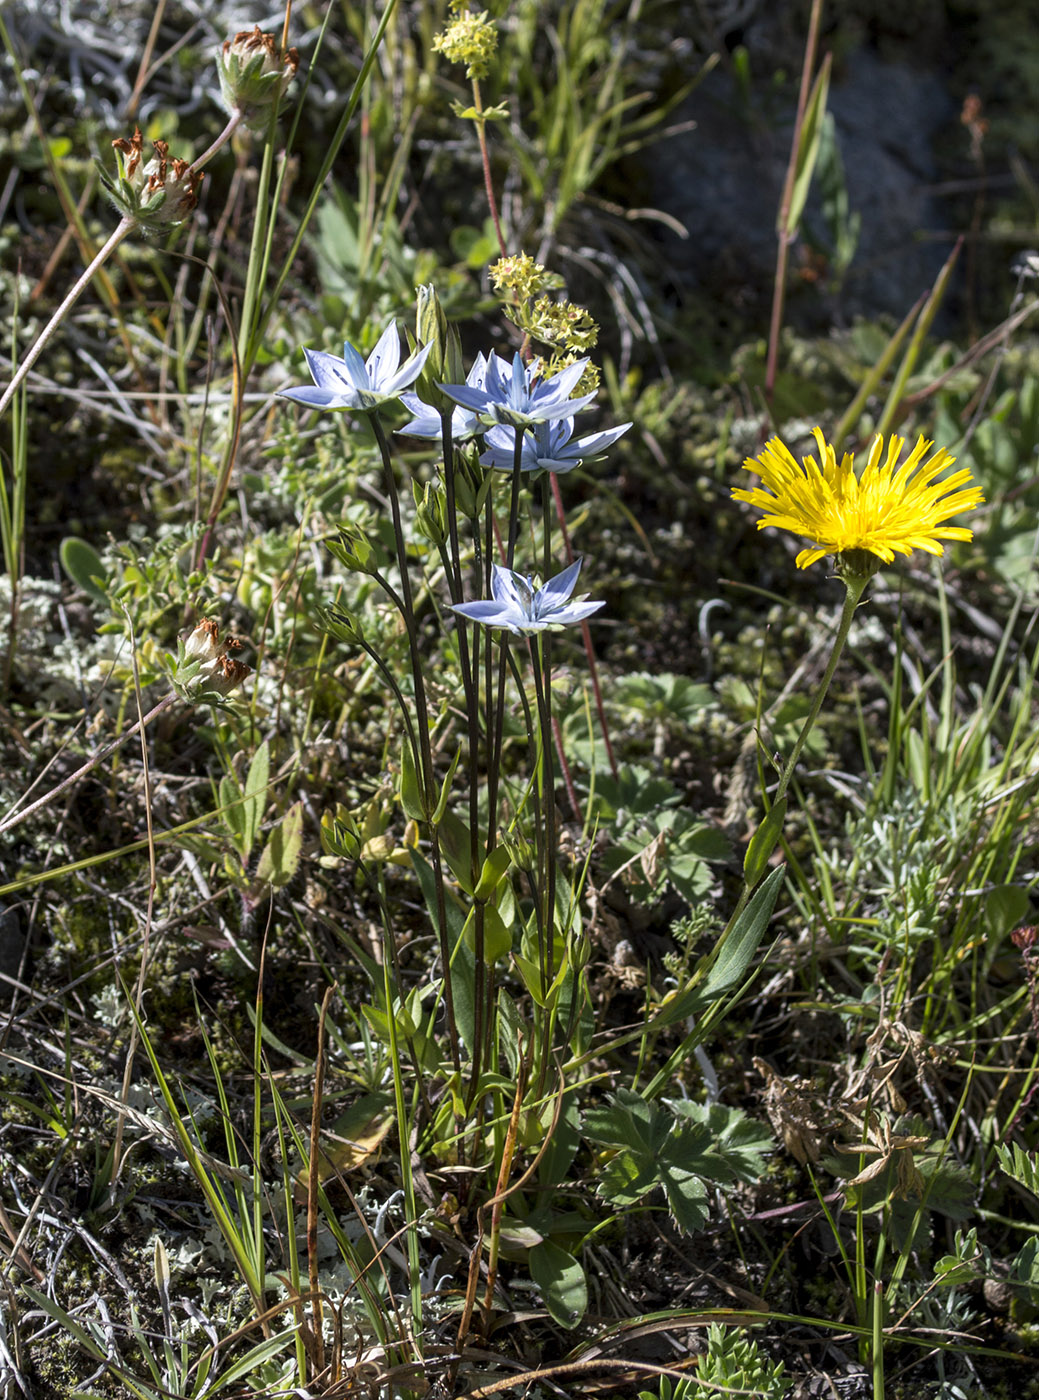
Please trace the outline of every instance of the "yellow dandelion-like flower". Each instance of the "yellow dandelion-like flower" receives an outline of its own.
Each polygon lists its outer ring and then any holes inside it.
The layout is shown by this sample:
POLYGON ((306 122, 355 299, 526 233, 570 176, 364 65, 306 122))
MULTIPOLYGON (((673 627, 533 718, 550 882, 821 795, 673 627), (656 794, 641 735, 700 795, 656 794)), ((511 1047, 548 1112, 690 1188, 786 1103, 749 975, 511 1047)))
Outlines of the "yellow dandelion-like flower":
POLYGON ((820 457, 806 456, 800 465, 778 437, 770 440, 758 458, 747 458, 744 467, 761 475, 762 485, 749 490, 733 490, 733 496, 765 512, 757 528, 778 527, 814 540, 815 545, 798 553, 796 564, 802 570, 829 554, 840 556, 864 550, 890 565, 897 553, 907 555, 917 548, 938 556, 945 552, 941 540, 972 540, 972 530, 943 524, 948 518, 976 507, 985 499, 966 468, 939 479, 955 459, 941 447, 928 456, 934 444, 921 436, 903 464, 898 463, 906 439, 892 435, 885 450, 883 436, 876 436, 861 474, 855 472, 853 454, 845 453, 838 465, 833 447, 827 443, 820 427, 813 430, 820 457))

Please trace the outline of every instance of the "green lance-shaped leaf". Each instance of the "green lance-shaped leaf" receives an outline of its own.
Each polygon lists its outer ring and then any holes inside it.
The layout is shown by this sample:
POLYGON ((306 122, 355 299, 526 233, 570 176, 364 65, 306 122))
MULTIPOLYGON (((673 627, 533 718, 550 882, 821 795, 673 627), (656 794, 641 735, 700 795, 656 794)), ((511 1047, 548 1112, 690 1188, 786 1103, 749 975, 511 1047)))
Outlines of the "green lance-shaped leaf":
POLYGON ((772 807, 755 831, 748 845, 744 861, 744 877, 749 888, 754 888, 760 879, 781 836, 787 809, 787 798, 785 793, 772 807))
POLYGON ((439 800, 432 816, 433 825, 439 824, 443 818, 446 811, 453 781, 461 756, 461 747, 456 753, 442 783, 439 800))
POLYGON ((824 118, 826 113, 831 67, 831 55, 827 53, 814 83, 807 103, 801 128, 790 204, 786 214, 785 227, 780 227, 776 232, 792 239, 798 230, 811 185, 818 156, 824 118))
POLYGON ((713 1000, 733 989, 746 973, 768 926, 785 873, 785 866, 779 866, 769 874, 756 891, 727 937, 723 939, 715 961, 702 988, 705 1000, 713 1000))
POLYGON ((428 817, 422 786, 410 741, 405 737, 402 747, 400 789, 399 793, 402 806, 408 818, 418 821, 425 821, 428 817))
POLYGON ((302 845, 303 823, 302 803, 297 802, 289 808, 282 820, 272 833, 259 859, 256 874, 257 883, 279 888, 289 883, 299 866, 302 845))
POLYGON ((241 839, 243 860, 248 861, 257 837, 266 804, 266 795, 269 779, 269 746, 266 739, 258 748, 250 764, 245 783, 245 800, 242 804, 241 839))
POLYGON ((490 899, 511 865, 511 854, 508 848, 502 845, 495 848, 486 858, 473 896, 480 901, 485 901, 490 899))

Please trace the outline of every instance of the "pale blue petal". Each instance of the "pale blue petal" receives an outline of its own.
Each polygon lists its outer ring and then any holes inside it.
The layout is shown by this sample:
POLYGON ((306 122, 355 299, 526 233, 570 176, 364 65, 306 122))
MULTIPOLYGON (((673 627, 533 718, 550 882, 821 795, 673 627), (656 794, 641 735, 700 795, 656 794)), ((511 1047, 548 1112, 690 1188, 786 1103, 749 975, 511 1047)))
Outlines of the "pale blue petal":
POLYGON ((324 351, 314 351, 304 348, 304 355, 313 380, 319 388, 337 391, 352 387, 351 381, 346 372, 344 362, 338 358, 324 351))
POLYGON ((611 445, 617 440, 633 425, 629 422, 614 428, 590 435, 580 439, 574 445, 585 456, 591 456, 611 445))
POLYGON ((488 362, 482 352, 478 352, 466 379, 467 386, 483 388, 486 375, 488 362))
POLYGON ((349 391, 336 391, 314 386, 299 386, 299 387, 278 391, 278 395, 315 409, 345 409, 358 406, 350 400, 351 396, 349 391))
POLYGON ((380 379, 379 386, 382 392, 388 396, 393 396, 412 383, 418 378, 433 347, 431 343, 422 347, 409 357, 397 372, 385 379, 380 379))
POLYGON ((573 603, 545 619, 546 623, 569 625, 582 621, 597 611, 605 605, 605 600, 588 602, 573 603))
POLYGON ((396 323, 392 321, 384 331, 368 358, 365 367, 368 382, 371 388, 384 392, 391 392, 385 386, 397 372, 400 363, 401 349, 400 336, 396 323))
POLYGON ((519 610, 524 616, 530 616, 533 606, 534 594, 530 581, 514 571, 493 563, 491 585, 492 597, 511 608, 519 610))
POLYGON ((514 627, 516 620, 512 611, 491 600, 485 600, 467 603, 451 605, 452 610, 472 621, 491 627, 514 627))
POLYGON ((486 390, 467 385, 438 384, 437 387, 454 401, 477 413, 484 411, 490 401, 490 395, 486 390))
POLYGON ((576 399, 558 399, 554 397, 543 402, 536 401, 526 410, 532 419, 546 420, 563 418, 572 415, 593 401, 596 396, 595 392, 576 399))
POLYGON ((542 384, 540 388, 547 392, 551 392, 553 398, 567 399, 581 378, 589 362, 585 359, 576 362, 560 371, 542 384))
POLYGON ((554 609, 563 606, 571 596, 581 570, 583 559, 579 557, 563 571, 548 581, 537 595, 537 612, 544 615, 546 605, 554 609))
POLYGON ((348 342, 344 342, 344 354, 342 363, 347 377, 357 390, 368 390, 371 386, 366 367, 360 354, 354 346, 348 342))
POLYGON ((427 404, 414 393, 401 394, 401 403, 414 415, 411 421, 396 430, 402 434, 439 440, 442 432, 442 425, 440 416, 433 407, 427 404))

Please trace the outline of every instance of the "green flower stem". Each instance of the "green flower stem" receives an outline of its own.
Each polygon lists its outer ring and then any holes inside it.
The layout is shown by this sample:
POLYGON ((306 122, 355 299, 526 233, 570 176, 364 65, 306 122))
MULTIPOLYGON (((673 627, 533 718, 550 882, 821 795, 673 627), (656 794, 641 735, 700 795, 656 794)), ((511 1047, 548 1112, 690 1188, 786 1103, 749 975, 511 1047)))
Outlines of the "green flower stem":
MULTIPOLYGON (((489 807, 487 851, 493 849, 496 837, 497 794, 503 735, 505 678, 509 652, 509 634, 503 632, 499 657, 497 695, 497 701, 493 718, 493 727, 489 727, 488 733, 493 735, 488 776, 489 807)), ((525 430, 518 426, 515 430, 514 458, 511 485, 506 563, 510 570, 513 566, 518 529, 519 503, 521 481, 522 447, 525 430)), ((490 554, 488 548, 488 576, 490 554)))
POLYGON ((514 460, 511 481, 507 554, 506 565, 511 570, 514 564, 515 549, 518 531, 519 501, 522 477, 522 448, 525 431, 523 427, 515 427, 514 460))
MULTIPOLYGON (((275 109, 268 130, 254 211, 252 236, 236 347, 232 347, 234 362, 231 429, 224 446, 220 472, 212 494, 206 524, 196 557, 196 568, 200 567, 206 557, 217 521, 225 503, 238 450, 246 384, 252 361, 247 358, 258 299, 267 274, 269 240, 264 239, 273 216, 269 211, 270 201, 269 195, 277 114, 275 109)), ((243 113, 236 108, 222 132, 191 168, 200 169, 227 143, 243 119, 243 113)))
MULTIPOLYGON (((448 526, 451 566, 447 576, 452 603, 463 601, 461 561, 458 527, 455 482, 455 460, 452 427, 453 405, 441 410, 442 446, 444 467, 445 505, 448 526)), ((460 635, 464 635, 464 629, 459 629, 460 635)))
POLYGON ((244 114, 236 108, 232 112, 225 127, 203 154, 191 162, 190 166, 193 171, 199 171, 217 154, 230 139, 244 118, 244 114))
POLYGON ((253 216, 253 225, 238 336, 238 357, 242 366, 243 387, 253 362, 258 309, 269 266, 270 246, 269 231, 276 217, 276 209, 271 206, 270 194, 273 172, 278 113, 276 105, 272 110, 266 132, 253 216))
MULTIPOLYGON (((390 973, 390 961, 384 954, 383 963, 387 1024, 399 1142, 401 1172, 407 1222, 407 1246, 411 1300, 411 1316, 416 1330, 415 1343, 420 1344, 422 1327, 421 1263, 417 1233, 418 1216, 414 1182, 411 1167, 411 1147, 404 1093, 404 1086, 396 1025, 393 1009, 393 989, 390 973)), ((397 978, 399 995, 403 1005, 404 993, 396 960, 396 946, 389 917, 384 875, 381 866, 377 881, 387 943, 394 951, 394 970, 397 978)), ((449 970, 445 964, 445 987, 449 985, 449 970)))
MULTIPOLYGON (((596 711, 612 776, 616 780, 620 775, 610 736, 604 705, 596 655, 588 623, 585 619, 580 625, 596 711)), ((549 473, 552 491, 568 564, 574 562, 574 555, 568 532, 561 491, 556 473, 549 473)), ((575 811, 578 804, 574 801, 575 811)))
POLYGON ((544 912, 543 919, 545 947, 542 963, 542 991, 545 996, 554 978, 555 879, 557 859, 555 821, 553 751, 553 737, 551 721, 551 637, 543 632, 531 646, 537 703, 541 770, 539 783, 541 840, 540 851, 542 866, 539 882, 544 893, 544 912))
MULTIPOLYGON (((478 661, 480 649, 480 628, 476 623, 473 635, 473 650, 470 654, 468 629, 462 625, 457 630, 459 657, 470 737, 468 757, 469 781, 470 870, 474 886, 479 876, 478 822, 480 777, 479 770, 479 741, 480 725, 478 683, 478 661)), ((458 528, 455 482, 455 459, 452 429, 452 406, 441 411, 445 490, 449 540, 448 562, 445 567, 452 603, 463 601, 461 557, 458 528)), ((480 911, 477 943, 482 935, 482 911, 480 911)))
MULTIPOLYGON (((390 501, 403 605, 400 611, 407 631, 413 679, 417 732, 423 789, 427 803, 434 802, 436 792, 428 710, 413 597, 397 488, 388 441, 377 412, 368 415, 382 457, 388 497, 390 501)), ((452 984, 450 951, 447 939, 447 918, 438 829, 435 823, 430 823, 432 865, 436 876, 438 939, 443 968, 445 1010, 455 1069, 460 1069, 460 1053, 452 984)))
POLYGON ((137 220, 125 215, 53 314, 50 320, 24 358, 0 399, 0 417, 5 410, 24 379, 58 328, 68 315, 97 272, 137 226, 137 220))

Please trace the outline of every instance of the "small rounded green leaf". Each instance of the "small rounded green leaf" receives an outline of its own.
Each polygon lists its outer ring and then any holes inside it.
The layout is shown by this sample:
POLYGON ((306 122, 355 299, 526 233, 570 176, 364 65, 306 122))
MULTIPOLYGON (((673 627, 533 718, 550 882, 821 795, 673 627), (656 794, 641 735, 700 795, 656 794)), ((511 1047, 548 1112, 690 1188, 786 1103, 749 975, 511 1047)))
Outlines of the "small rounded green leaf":
POLYGON ((96 601, 103 603, 107 601, 106 596, 96 579, 105 579, 107 574, 103 561, 95 549, 84 540, 74 537, 66 537, 61 544, 59 553, 62 566, 69 578, 96 601))

